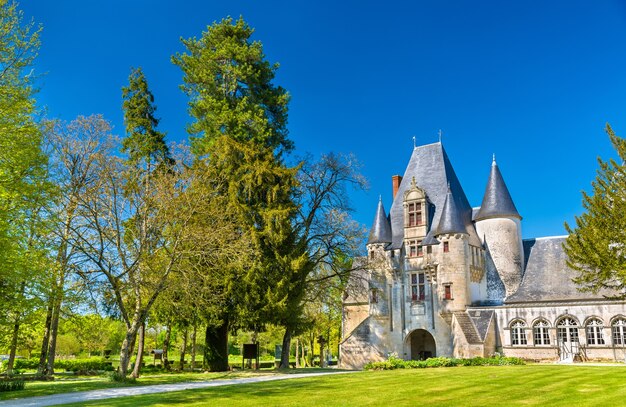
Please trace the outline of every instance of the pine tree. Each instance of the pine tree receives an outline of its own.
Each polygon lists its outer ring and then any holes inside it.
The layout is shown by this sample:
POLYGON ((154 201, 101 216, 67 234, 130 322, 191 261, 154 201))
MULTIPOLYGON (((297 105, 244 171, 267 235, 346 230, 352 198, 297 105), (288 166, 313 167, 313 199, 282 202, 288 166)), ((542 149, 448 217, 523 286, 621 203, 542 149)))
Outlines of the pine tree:
POLYGON ((573 229, 565 222, 565 227, 569 235, 563 247, 568 257, 568 266, 580 273, 574 281, 585 291, 597 292, 602 289, 616 290, 624 297, 626 286, 626 140, 616 135, 607 123, 606 131, 619 157, 618 161, 612 159, 605 161, 598 159, 600 168, 595 179, 592 183, 592 195, 583 192, 583 206, 586 212, 575 218, 576 225, 573 229))

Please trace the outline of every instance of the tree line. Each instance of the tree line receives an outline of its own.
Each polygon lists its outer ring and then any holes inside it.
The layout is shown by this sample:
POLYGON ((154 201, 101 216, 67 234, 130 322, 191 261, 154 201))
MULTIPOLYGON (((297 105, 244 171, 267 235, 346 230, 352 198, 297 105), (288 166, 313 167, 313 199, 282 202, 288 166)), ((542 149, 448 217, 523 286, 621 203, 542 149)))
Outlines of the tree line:
POLYGON ((288 135, 288 92, 273 82, 279 65, 268 62, 260 42, 252 40, 253 30, 243 19, 226 18, 207 27, 199 38, 182 39, 184 51, 173 56, 171 61, 183 71, 182 91, 189 97, 189 143, 168 144, 159 124, 154 97, 142 68, 131 69, 128 85, 122 88, 125 135, 116 137, 108 120, 97 114, 68 121, 38 117, 34 68, 42 27, 25 22, 15 2, 0 3, 0 203, 0 296, 4 308, 0 321, 9 354, 8 371, 12 370, 20 336, 38 318, 44 320, 38 374, 53 374, 60 321, 68 310, 96 310, 123 322, 119 375, 139 377, 148 318, 194 333, 199 326, 205 331, 204 368, 212 370, 228 370, 228 335, 241 329, 260 332, 269 324, 284 327, 281 367, 288 367, 291 340, 313 323, 309 308, 335 309, 364 235, 363 228, 351 219, 350 190, 367 186, 354 156, 329 153, 318 158, 295 159, 293 142, 288 135), (130 360, 136 353, 137 359, 132 373, 130 360))

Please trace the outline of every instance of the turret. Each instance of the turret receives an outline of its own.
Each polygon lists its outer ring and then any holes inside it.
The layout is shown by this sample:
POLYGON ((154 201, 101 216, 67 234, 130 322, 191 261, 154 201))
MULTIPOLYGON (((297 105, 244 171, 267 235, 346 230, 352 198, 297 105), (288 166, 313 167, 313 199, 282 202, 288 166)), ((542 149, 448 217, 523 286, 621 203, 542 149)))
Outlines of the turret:
POLYGON ((504 285, 506 297, 517 291, 522 278, 523 256, 523 251, 521 233, 521 217, 516 208, 496 162, 494 155, 489 177, 482 203, 474 219, 477 232, 482 242, 486 252, 504 285))
POLYGON ((373 258, 376 252, 382 253, 386 247, 392 240, 391 228, 382 202, 382 198, 379 198, 379 202, 367 243, 367 248, 370 258, 373 258))
POLYGON ((439 248, 437 280, 439 297, 441 301, 441 310, 445 312, 464 310, 466 306, 470 304, 468 285, 469 280, 468 243, 469 235, 464 220, 463 214, 460 210, 449 186, 435 233, 436 241, 440 241, 439 248))

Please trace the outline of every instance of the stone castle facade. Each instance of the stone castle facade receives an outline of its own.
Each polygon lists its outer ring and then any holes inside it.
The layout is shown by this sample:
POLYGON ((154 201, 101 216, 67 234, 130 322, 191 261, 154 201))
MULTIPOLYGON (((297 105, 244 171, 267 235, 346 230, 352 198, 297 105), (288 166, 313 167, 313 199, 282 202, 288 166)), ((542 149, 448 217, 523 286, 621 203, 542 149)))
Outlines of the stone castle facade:
POLYGON ((385 360, 392 352, 405 359, 423 359, 436 356, 460 357, 489 356, 496 353, 536 360, 583 360, 608 359, 624 361, 626 356, 626 301, 608 299, 607 293, 580 293, 572 281, 576 273, 567 267, 562 245, 565 237, 550 237, 522 240, 520 217, 494 158, 481 207, 471 208, 441 142, 414 148, 404 175, 392 177, 394 198, 388 217, 380 200, 367 244, 367 258, 361 259, 360 268, 353 272, 343 300, 343 337, 340 347, 340 366, 360 369, 368 361, 385 360))

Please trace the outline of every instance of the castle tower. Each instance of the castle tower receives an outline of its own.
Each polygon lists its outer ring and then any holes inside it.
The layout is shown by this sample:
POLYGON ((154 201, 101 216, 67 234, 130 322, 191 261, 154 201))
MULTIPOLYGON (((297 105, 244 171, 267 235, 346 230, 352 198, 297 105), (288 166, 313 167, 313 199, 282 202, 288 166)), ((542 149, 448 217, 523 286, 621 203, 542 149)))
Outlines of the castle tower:
POLYGON ((521 282, 523 263, 523 251, 521 233, 521 218, 515 206, 494 157, 482 204, 474 219, 477 232, 489 257, 490 257, 505 288, 505 296, 507 297, 516 292, 521 282))
POLYGON ((391 228, 382 201, 380 197, 376 213, 366 246, 369 258, 374 258, 376 255, 384 253, 385 248, 392 240, 391 228))
POLYGON ((468 260, 469 246, 469 235, 461 212, 449 186, 435 235, 440 247, 438 273, 437 272, 438 293, 443 312, 463 311, 470 303, 468 286, 469 266, 468 260))

